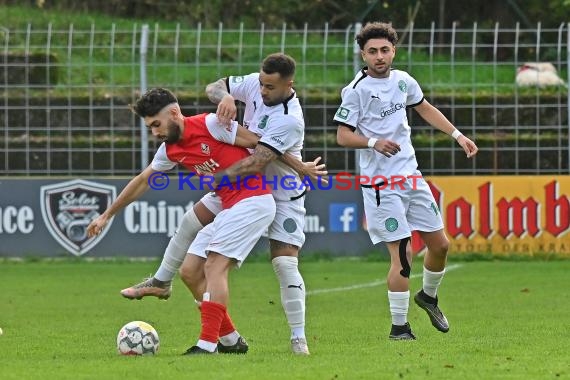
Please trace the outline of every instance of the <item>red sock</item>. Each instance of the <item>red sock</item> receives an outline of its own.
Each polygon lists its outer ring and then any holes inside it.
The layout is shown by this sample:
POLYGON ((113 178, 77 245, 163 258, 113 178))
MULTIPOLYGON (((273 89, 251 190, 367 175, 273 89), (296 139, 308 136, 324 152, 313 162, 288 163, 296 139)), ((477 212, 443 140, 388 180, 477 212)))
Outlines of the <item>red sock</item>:
POLYGON ((218 340, 220 332, 220 327, 226 313, 226 307, 223 305, 218 303, 207 301, 203 301, 201 307, 201 323, 202 327, 199 339, 209 342, 216 343, 218 340))
POLYGON ((219 335, 222 337, 227 335, 235 331, 236 330, 232 320, 228 313, 226 311, 223 319, 221 324, 220 331, 219 335))

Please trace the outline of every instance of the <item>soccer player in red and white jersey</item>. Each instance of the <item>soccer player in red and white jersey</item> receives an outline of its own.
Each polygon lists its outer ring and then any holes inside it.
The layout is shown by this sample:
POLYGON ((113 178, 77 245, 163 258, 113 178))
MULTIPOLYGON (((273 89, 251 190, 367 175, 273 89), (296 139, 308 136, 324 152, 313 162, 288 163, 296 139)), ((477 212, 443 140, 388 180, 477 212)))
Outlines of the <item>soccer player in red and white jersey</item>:
MULTIPOLYGON (((142 117, 154 136, 163 141, 149 166, 129 183, 109 208, 88 226, 89 236, 98 233, 113 215, 143 193, 148 187, 148 181, 153 173, 169 170, 179 163, 199 175, 206 173, 215 173, 250 155, 247 149, 235 145, 251 146, 251 141, 245 141, 253 135, 244 129, 244 137, 238 134, 237 122, 232 123, 230 127, 220 126, 216 114, 204 114, 188 117, 182 115, 177 99, 169 90, 159 88, 148 90, 132 107, 133 112, 142 117)), ((203 294, 194 294, 194 298, 202 300, 201 309, 202 330, 197 344, 186 351, 186 355, 217 352, 218 339, 222 330, 235 330, 226 308, 229 299, 228 282, 228 271, 235 265, 241 265, 257 241, 275 217, 275 202, 269 188, 263 184, 260 172, 251 176, 245 177, 237 184, 217 187, 215 191, 222 203, 222 210, 216 217, 210 229, 211 233, 203 270, 206 281, 203 294)))
MULTIPOLYGON (((297 187, 287 190, 280 183, 282 178, 290 178, 297 184, 307 175, 314 181, 327 174, 324 164, 319 164, 320 157, 313 161, 304 163, 300 161, 304 134, 304 121, 300 103, 292 86, 295 69, 295 61, 285 54, 277 53, 266 57, 262 63, 260 73, 223 78, 207 86, 206 91, 210 100, 218 104, 217 117, 227 126, 237 117, 236 99, 246 104, 242 123, 258 136, 259 143, 252 157, 233 174, 244 176, 263 169, 267 180, 280 182, 273 190, 277 208, 276 217, 268 231, 272 264, 281 286, 281 300, 291 332, 291 349, 294 354, 308 355, 309 351, 305 335, 305 284, 298 268, 299 251, 304 242, 304 192, 297 187)), ((209 192, 185 214, 179 228, 169 243, 160 266, 153 277, 121 291, 126 298, 139 299, 146 296, 169 297, 171 292, 171 281, 184 258, 184 265, 181 269, 181 277, 193 293, 199 293, 203 286, 202 258, 205 257, 205 248, 210 240, 208 227, 196 237, 199 231, 212 220, 221 209, 221 202, 209 192)), ((247 352, 247 344, 235 334, 220 337, 219 352, 247 352)))
POLYGON ((429 249, 424 257, 423 288, 414 297, 415 302, 426 311, 434 327, 443 332, 449 331, 449 323, 438 306, 437 290, 444 275, 449 242, 443 230, 443 221, 430 189, 419 171, 411 141, 411 130, 407 119, 406 108, 412 108, 431 125, 456 139, 469 158, 474 156, 478 149, 474 142, 459 132, 445 116, 425 99, 417 81, 405 72, 391 68, 396 50, 397 34, 391 25, 383 23, 369 23, 355 37, 366 65, 342 91, 342 102, 333 119, 338 125, 337 142, 342 146, 360 149, 360 174, 369 178, 404 178, 397 183, 376 183, 362 188, 368 232, 373 243, 385 242, 391 257, 391 266, 387 277, 388 296, 392 318, 392 326, 389 338, 395 340, 415 339, 407 319, 409 300, 409 279, 411 263, 410 240, 412 230, 417 230, 429 249))

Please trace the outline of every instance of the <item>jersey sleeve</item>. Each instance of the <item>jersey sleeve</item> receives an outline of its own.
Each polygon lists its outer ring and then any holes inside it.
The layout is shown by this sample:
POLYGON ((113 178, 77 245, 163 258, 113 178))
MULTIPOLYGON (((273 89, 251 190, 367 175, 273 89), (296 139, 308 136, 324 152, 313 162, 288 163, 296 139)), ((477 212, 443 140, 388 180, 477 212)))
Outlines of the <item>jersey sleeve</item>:
POLYGON ((167 171, 171 169, 178 164, 169 160, 167 155, 165 143, 162 143, 157 150, 151 163, 151 168, 155 171, 167 171))
POLYGON ((235 120, 231 122, 230 126, 224 125, 219 123, 216 114, 210 113, 205 117, 206 126, 209 132, 213 138, 219 141, 233 145, 235 144, 236 137, 238 124, 235 120))
POLYGON ((342 101, 340 106, 335 114, 333 120, 338 123, 344 125, 353 129, 354 130, 358 124, 359 117, 360 113, 360 102, 358 93, 354 89, 350 87, 346 87, 341 93, 341 97, 342 101))
POLYGON ((303 139, 303 125, 293 117, 288 115, 281 115, 277 117, 270 117, 267 121, 267 131, 261 138, 258 143, 267 147, 274 151, 276 154, 281 155, 294 146, 303 139))
POLYGON ((227 80, 227 89, 230 94, 237 100, 243 102, 247 104, 251 97, 259 92, 259 73, 253 73, 243 76, 229 76, 227 80))
POLYGON ((406 103, 408 107, 413 107, 421 103, 424 98, 424 95, 418 83, 412 76, 408 75, 407 86, 407 98, 406 103))

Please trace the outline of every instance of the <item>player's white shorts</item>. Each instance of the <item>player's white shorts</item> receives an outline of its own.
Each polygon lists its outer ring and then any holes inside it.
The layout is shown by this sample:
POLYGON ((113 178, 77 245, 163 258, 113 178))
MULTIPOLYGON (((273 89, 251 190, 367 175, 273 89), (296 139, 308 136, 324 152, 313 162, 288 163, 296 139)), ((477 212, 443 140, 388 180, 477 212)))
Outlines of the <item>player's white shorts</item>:
POLYGON ((267 236, 270 239, 297 246, 301 248, 305 241, 305 236, 304 231, 306 210, 304 204, 305 196, 298 199, 283 201, 276 201, 276 213, 275 218, 269 227, 267 236))
POLYGON ((273 220, 275 216, 275 202, 271 194, 267 194, 243 199, 228 209, 222 210, 211 223, 201 230, 190 247, 189 252, 206 259, 208 250, 237 260, 238 267, 247 257, 259 239, 273 220))
MULTIPOLYGON (((381 242, 390 242, 400 240, 406 237, 410 237, 413 230, 425 232, 433 232, 443 228, 443 221, 438 207, 427 183, 422 177, 408 178, 408 179, 400 184, 388 185, 377 190, 373 188, 362 188, 368 233, 373 244, 381 242)), ((421 176, 419 170, 416 175, 421 176)))
MULTIPOLYGON (((274 220, 267 231, 267 235, 269 239, 277 240, 289 244, 295 245, 301 248, 305 241, 305 236, 304 231, 306 210, 304 206, 305 196, 298 199, 286 201, 276 201, 276 215, 274 220)), ((222 209, 221 199, 215 193, 211 192, 203 196, 200 201, 216 216, 222 209)), ((193 243, 191 247, 203 250, 209 241, 196 242, 198 243, 193 243)), ((199 234, 194 241, 201 239, 199 234)))
POLYGON ((204 195, 200 200, 201 203, 210 211, 215 215, 219 214, 223 209, 222 205, 221 198, 218 196, 213 192, 209 192, 204 195))

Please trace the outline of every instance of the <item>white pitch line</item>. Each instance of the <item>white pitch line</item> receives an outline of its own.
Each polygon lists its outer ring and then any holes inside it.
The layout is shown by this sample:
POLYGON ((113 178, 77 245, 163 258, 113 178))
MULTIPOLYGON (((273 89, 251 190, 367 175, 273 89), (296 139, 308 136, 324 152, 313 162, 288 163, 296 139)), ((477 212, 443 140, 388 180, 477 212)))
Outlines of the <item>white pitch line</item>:
MULTIPOLYGON (((384 285, 386 284, 386 280, 377 280, 379 281, 368 282, 370 283, 358 284, 349 286, 332 288, 311 290, 306 292, 306 295, 311 295, 322 294, 347 291, 358 289, 367 288, 384 285)), ((459 264, 454 264, 446 267, 446 272, 460 268, 462 266, 459 264)), ((415 278, 423 276, 422 272, 417 274, 412 274, 409 278, 415 278)))

